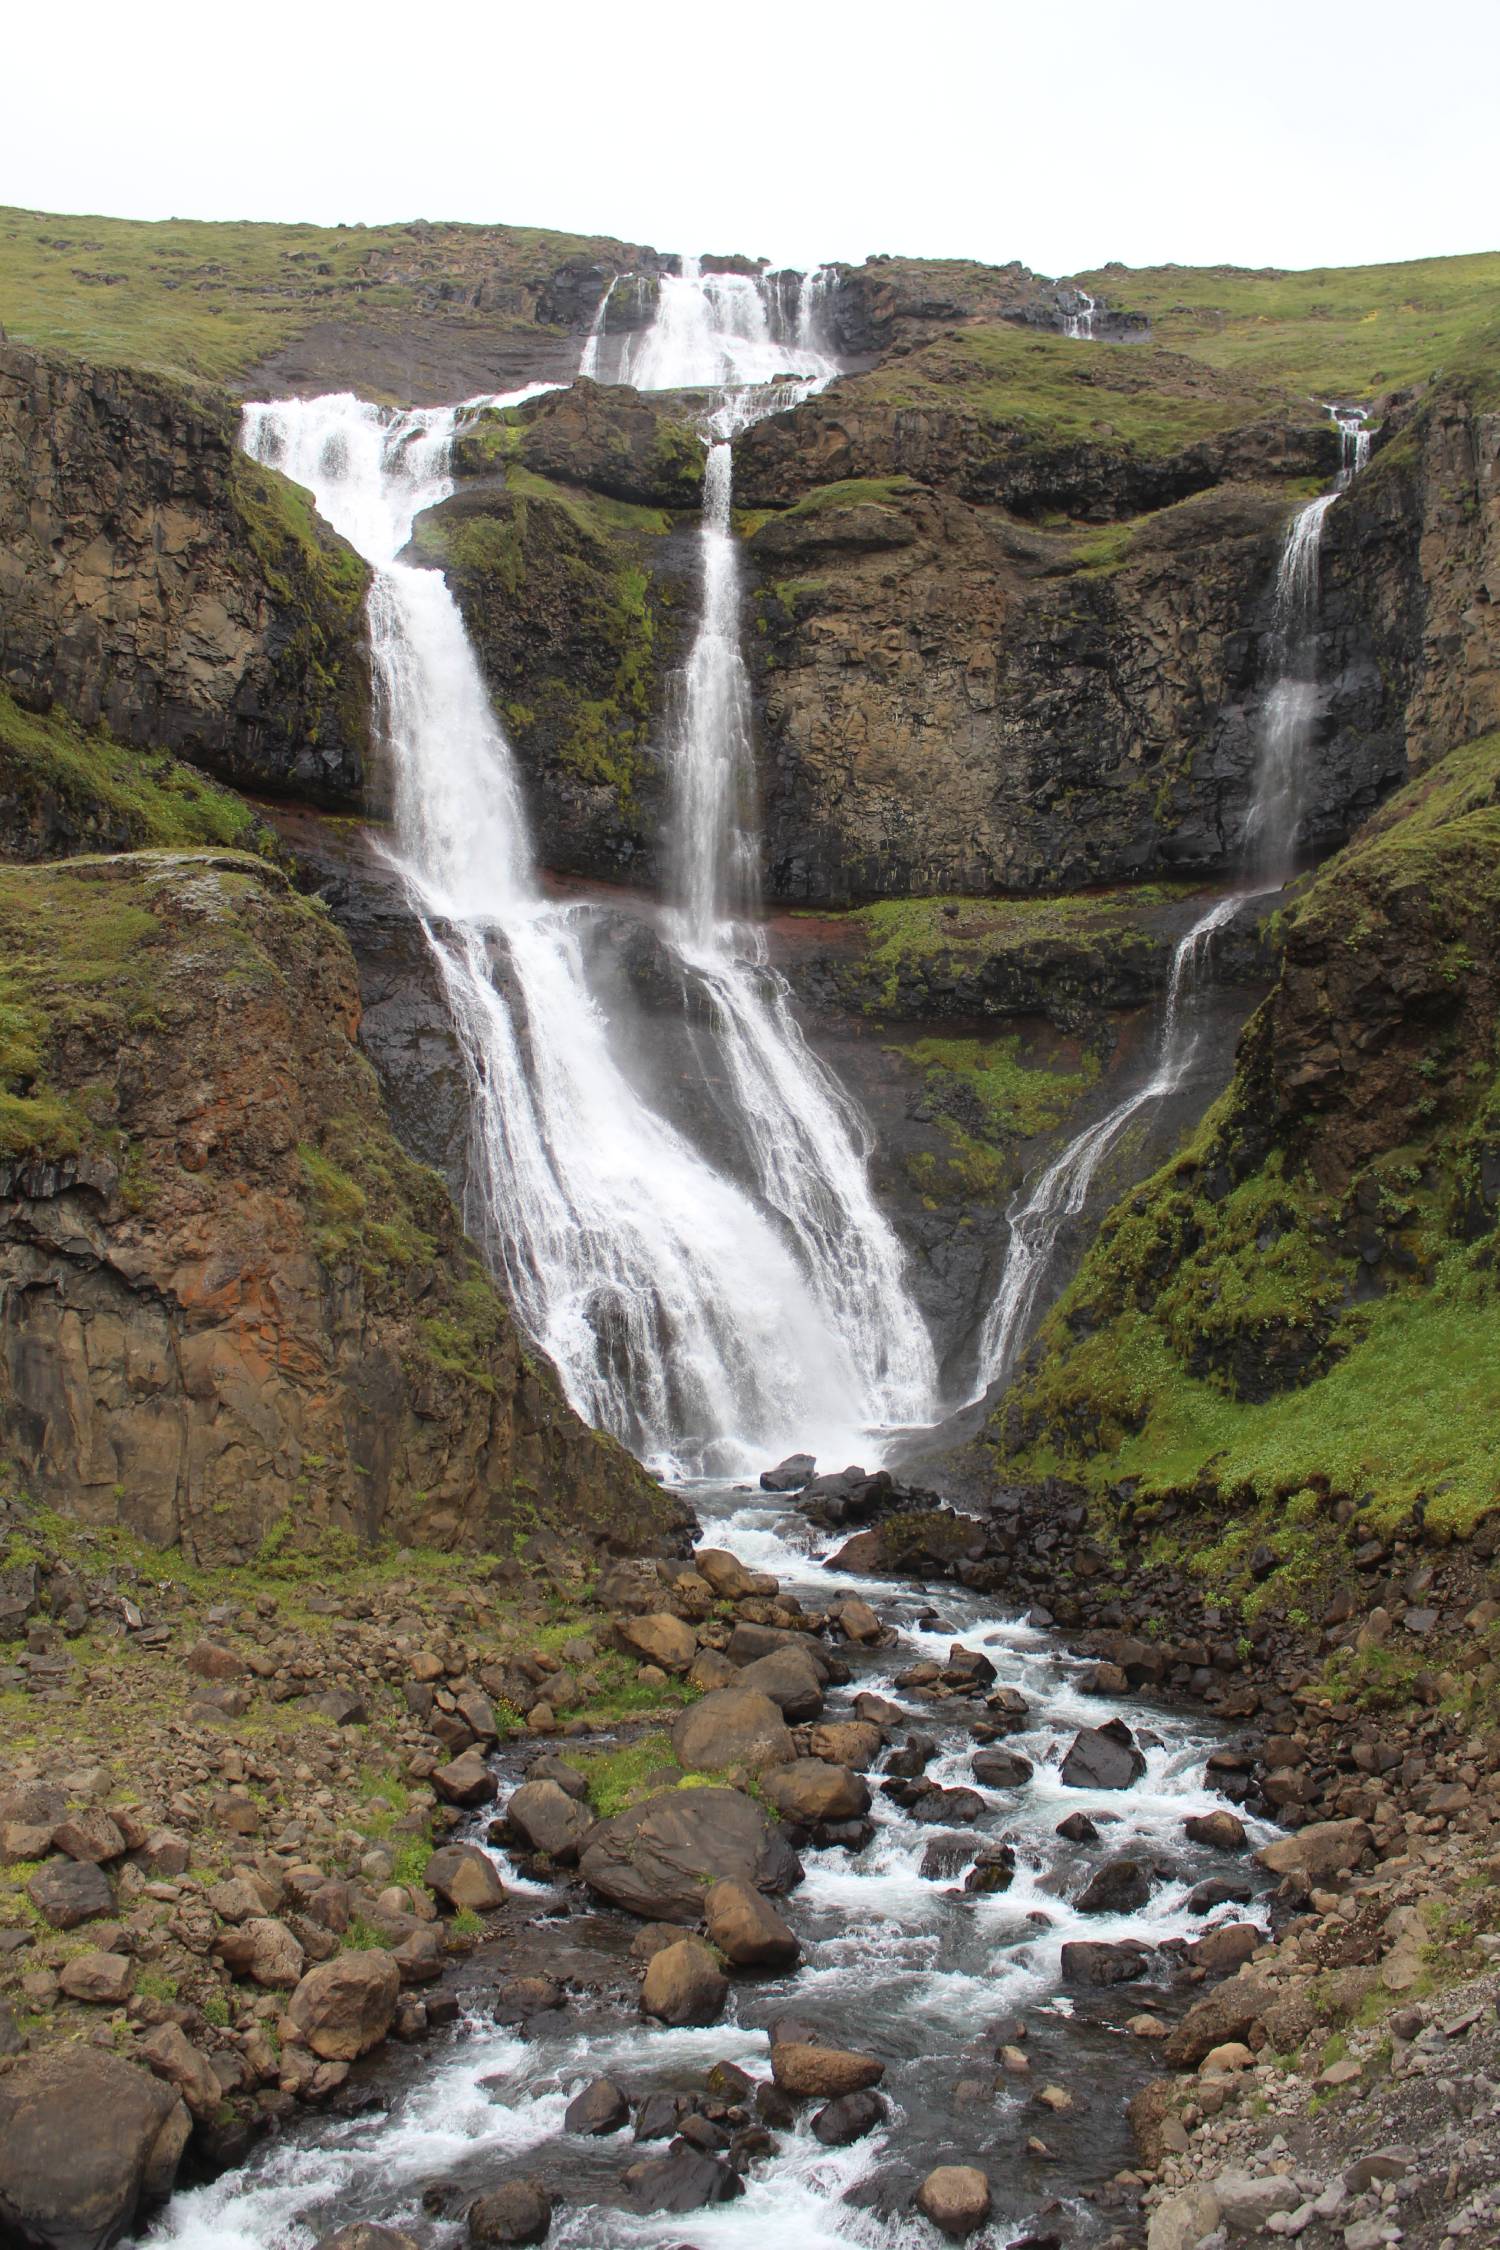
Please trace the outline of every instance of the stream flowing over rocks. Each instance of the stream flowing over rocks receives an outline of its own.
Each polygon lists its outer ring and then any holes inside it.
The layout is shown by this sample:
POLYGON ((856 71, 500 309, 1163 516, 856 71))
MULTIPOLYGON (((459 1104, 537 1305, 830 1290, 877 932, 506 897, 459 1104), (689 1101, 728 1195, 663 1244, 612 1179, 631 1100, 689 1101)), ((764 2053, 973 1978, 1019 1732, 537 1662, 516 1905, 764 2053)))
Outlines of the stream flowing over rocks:
MULTIPOLYGON (((1204 1773, 1215 1737, 1167 1703, 1098 1691, 1049 1633, 955 1587, 927 1593, 828 1570, 793 1497, 708 1486, 691 1492, 705 1530, 696 1580, 728 1628, 705 1644, 675 1616, 625 1609, 620 1632, 650 1662, 713 1686, 677 1720, 660 1790, 597 1822, 580 1802, 595 1741, 502 1747, 474 1778, 470 1835, 511 1895, 505 1936, 470 1964, 461 2023, 426 2046, 419 2068, 382 2064, 341 2117, 304 2119, 240 2170, 177 2196, 145 2240, 186 2250, 283 2250, 354 2228, 394 2229, 423 2242, 566 2244, 702 2244, 918 2245, 987 2225, 992 2243, 1105 2240, 1131 2158, 1124 2108, 1196 1977, 1259 1944, 1271 1878, 1250 1855, 1276 1831, 1237 1812, 1204 1773), (835 1636, 753 1622, 775 1587, 782 1615, 825 1614, 835 1636)), ((619 1578, 650 1600, 650 1566, 629 1566, 619 1578)))

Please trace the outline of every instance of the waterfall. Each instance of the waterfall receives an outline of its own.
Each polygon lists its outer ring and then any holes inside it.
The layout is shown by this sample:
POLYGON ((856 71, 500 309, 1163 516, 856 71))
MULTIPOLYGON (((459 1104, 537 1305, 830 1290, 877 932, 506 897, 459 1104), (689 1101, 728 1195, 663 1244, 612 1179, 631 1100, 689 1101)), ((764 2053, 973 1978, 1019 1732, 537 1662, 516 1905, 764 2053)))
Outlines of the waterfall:
POLYGON ((797 1025, 788 987, 768 965, 763 936, 748 919, 759 890, 750 686, 742 649, 742 599, 738 548, 731 527, 733 438, 753 421, 820 388, 836 371, 818 336, 819 278, 806 275, 799 286, 795 343, 774 341, 762 283, 744 275, 700 275, 694 261, 684 261, 684 274, 664 280, 656 327, 640 338, 629 357, 629 378, 643 387, 721 387, 707 423, 698 626, 686 667, 671 749, 670 858, 674 904, 663 933, 708 1002, 718 1056, 727 1077, 729 1120, 765 1206, 778 1213, 799 1249, 821 1317, 842 1339, 855 1371, 864 1418, 873 1427, 924 1421, 934 1414, 936 1364, 929 1335, 906 1287, 905 1256, 869 1185, 870 1136, 854 1105, 812 1055, 797 1025))
POLYGON ((1232 894, 1215 902, 1193 925, 1175 947, 1151 1077, 1100 1120, 1080 1133, 1043 1172, 1027 1196, 1009 1215, 1010 1237, 999 1289, 987 1313, 979 1339, 976 1399, 1008 1374, 1025 1336, 1064 1224, 1082 1212, 1099 1169, 1138 1112, 1178 1091, 1189 1077, 1200 1039, 1191 1022, 1191 1003, 1200 982, 1213 934, 1230 919, 1243 900, 1232 894))
POLYGON ((620 276, 616 275, 611 278, 601 297, 588 332, 579 364, 579 376, 587 378, 598 379, 600 348, 605 328, 609 303, 620 276))
MULTIPOLYGON (((1368 460, 1370 441, 1364 410, 1328 407, 1341 432, 1341 464, 1335 488, 1300 507, 1289 526, 1278 563, 1273 600, 1272 679, 1262 707, 1257 781, 1245 831, 1245 863, 1252 880, 1248 888, 1217 901, 1188 931, 1175 950, 1151 1078, 1068 1145, 1009 1214, 1010 1236, 1000 1286, 980 1332, 976 1399, 1008 1374, 1026 1334, 1063 1225, 1081 1212, 1101 1164, 1137 1111, 1178 1091, 1189 1075, 1199 1039, 1190 1027, 1191 1005, 1215 933, 1247 899, 1281 887, 1291 870, 1301 809, 1302 777, 1317 707, 1315 628, 1318 604, 1320 543, 1327 511, 1368 460)), ((1090 321, 1095 303, 1085 300, 1090 321)))
POLYGON ((811 336, 819 291, 808 292, 808 275, 799 289, 797 336, 791 343, 778 337, 774 309, 763 277, 730 273, 701 273, 699 259, 684 257, 681 275, 662 276, 653 324, 629 339, 621 357, 619 381, 642 390, 693 388, 734 389, 772 385, 778 375, 794 374, 803 385, 819 386, 838 373, 837 364, 811 336), (801 332, 805 309, 809 326, 806 340, 801 332))
POLYGON ((1269 683, 1259 718, 1259 753, 1254 795, 1245 821, 1246 862, 1267 888, 1284 882, 1293 869, 1303 804, 1306 771, 1318 706, 1316 626, 1319 606, 1321 545, 1327 512, 1368 462, 1371 436, 1366 410, 1329 405, 1327 409, 1340 433, 1340 465, 1333 490, 1306 503, 1291 519, 1283 545, 1274 588, 1269 683))
POLYGON ((881 1308, 831 1307, 822 1245, 804 1255, 781 1203, 755 1197, 724 1177, 636 1089, 616 1058, 607 1024, 589 989, 583 940, 590 908, 549 903, 537 882, 516 770, 453 596, 441 574, 398 562, 417 515, 451 491, 447 459, 460 408, 391 413, 347 395, 247 406, 242 425, 246 450, 307 486, 322 513, 375 567, 368 609, 375 683, 395 779, 395 861, 424 932, 468 1068, 473 1099, 468 1220, 504 1273, 523 1326, 556 1363, 573 1406, 666 1470, 739 1473, 796 1444, 844 1458, 857 1452, 873 1424, 905 1415, 909 1395, 897 1371, 886 1393, 863 1325, 890 1326, 881 1308))
POLYGON ((1098 302, 1086 292, 1076 288, 1073 293, 1077 301, 1077 309, 1064 317, 1064 333, 1068 338, 1078 340, 1092 340, 1094 333, 1094 320, 1098 302))

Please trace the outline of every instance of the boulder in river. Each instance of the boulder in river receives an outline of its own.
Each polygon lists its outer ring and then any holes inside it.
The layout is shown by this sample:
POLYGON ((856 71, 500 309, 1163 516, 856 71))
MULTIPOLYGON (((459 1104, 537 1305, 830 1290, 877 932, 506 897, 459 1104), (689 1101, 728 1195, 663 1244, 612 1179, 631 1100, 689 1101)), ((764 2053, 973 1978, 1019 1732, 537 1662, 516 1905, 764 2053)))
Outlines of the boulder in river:
POLYGON ((1128 1913, 1136 1911, 1147 1903, 1151 1889, 1150 1871, 1140 1862, 1126 1855, 1105 1861, 1095 1872, 1075 1903, 1079 1913, 1128 1913))
POLYGON ((743 2182, 729 2166, 715 2157, 686 2148, 660 2157, 644 2159, 628 2167, 621 2178, 630 2208, 641 2216, 656 2213, 686 2214, 743 2194, 743 2182))
POLYGON ((424 1882, 455 1910, 490 1911, 503 1903, 506 1893, 492 1861, 477 1846, 459 1843, 442 1846, 430 1856, 424 1871, 424 1882))
POLYGON ((528 2177, 510 2180, 470 2205, 467 2215, 468 2240, 479 2250, 513 2250, 513 2246, 533 2245, 543 2242, 551 2225, 552 2201, 541 2180, 528 2177))
POLYGON ((823 1687, 819 1669, 809 1655, 800 1648, 788 1646, 775 1650, 744 1667, 737 1684, 741 1689, 760 1691, 778 1705, 785 1718, 797 1723, 819 1719, 823 1708, 823 1687))
POLYGON ((612 2134, 622 2129, 630 2120, 629 2102, 623 2092, 612 2080, 601 2076, 593 2080, 570 2101, 564 2117, 564 2128, 567 2132, 599 2137, 612 2134))
POLYGON ((402 2229, 395 2229, 376 2223, 356 2222, 319 2239, 313 2250, 420 2250, 416 2237, 402 2229))
POLYGON ((845 2146, 867 2135, 883 2123, 888 2113, 888 2105, 882 2096, 870 2090, 863 2090, 839 2097, 825 2105, 811 2120, 811 2129, 816 2139, 828 2146, 845 2146))
POLYGON ((471 1809, 493 1800, 498 1792, 498 1785, 481 1752, 470 1748, 446 1765, 437 1769, 431 1776, 433 1789, 445 1802, 466 1809, 471 1809))
POLYGON ((755 1687, 735 1684, 712 1691, 683 1711, 672 1728, 672 1752, 686 1772, 714 1772, 738 1765, 754 1770, 790 1763, 796 1751, 779 1703, 755 1687))
POLYGON ((1061 1948, 1061 1971, 1064 1984, 1094 1987, 1105 1987, 1136 1980, 1144 1973, 1146 1956, 1141 1947, 1128 1943, 1110 1943, 1091 1941, 1070 1941, 1061 1948))
POLYGON ((966 1895, 991 1895, 1008 1890, 1014 1878, 1016 1862, 1014 1849, 1008 1842, 984 1845, 977 1853, 964 1879, 963 1890, 966 1895))
POLYGON ((101 2250, 130 2229, 139 2211, 169 2194, 192 2126, 188 2110, 173 2087, 112 2053, 90 2046, 71 2044, 17 2059, 0 2080, 0 2236, 64 2250, 101 2250))
POLYGON ((1035 1769, 1030 1761, 1018 1753, 1000 1748, 986 1748, 976 1752, 972 1759, 973 1778, 983 1786, 1004 1789, 1023 1788, 1032 1778, 1035 1769))
POLYGON ((762 1489, 774 1493, 799 1492, 812 1481, 816 1471, 816 1462, 813 1456, 804 1453, 791 1455, 774 1467, 761 1472, 759 1481, 762 1489))
POLYGON ((837 1720, 820 1722, 812 1727, 808 1739, 811 1756, 863 1772, 873 1765, 884 1744, 883 1730, 872 1724, 859 1720, 837 1720))
POLYGON ((514 1791, 505 1808, 506 1827, 525 1847, 565 1864, 573 1862, 592 1824, 591 1812, 553 1779, 529 1779, 514 1791))
POLYGON ((942 2165, 932 2171, 925 2177, 917 2194, 917 2207, 939 2231, 954 2239, 965 2239, 985 2223, 991 2209, 991 2193, 988 2178, 980 2168, 966 2165, 942 2165))
POLYGON ((776 1896, 801 1881, 802 1865, 778 1828, 771 1825, 750 1797, 736 1790, 706 1787, 666 1790, 593 1827, 579 1860, 583 1879, 597 1895, 647 1919, 695 1925, 700 1920, 707 1883, 733 1877, 776 1896))
POLYGON ((715 2023, 722 2014, 729 1989, 712 1950, 698 1938, 686 1937, 657 1951, 648 1963, 640 1994, 641 2012, 673 2027, 715 2023))
POLYGON ((1099 1831, 1095 1823, 1084 1813, 1076 1812, 1066 1816, 1056 1827, 1054 1832, 1065 1840, 1074 1843, 1092 1842, 1098 1839, 1099 1831))
POLYGON ((1111 1791, 1128 1790, 1146 1769, 1146 1762, 1128 1728, 1121 1721, 1111 1720, 1101 1727, 1080 1729, 1062 1762, 1060 1777, 1066 1787, 1111 1791))
POLYGON ((1184 1833, 1190 1841, 1218 1850, 1229 1851, 1242 1849, 1247 1838, 1244 1823, 1238 1816, 1224 1809, 1216 1809, 1207 1814, 1190 1816, 1184 1822, 1184 1833))
POLYGON ((784 1820, 807 1826, 859 1819, 870 1809, 870 1791, 865 1781, 848 1768, 815 1758, 804 1758, 764 1774, 760 1787, 765 1797, 784 1820))
POLYGON ((885 2065, 879 2058, 864 2052, 825 2046, 808 2040, 774 2040, 771 2051, 772 2076, 778 2089, 793 2097, 829 2100, 872 2088, 884 2077, 885 2065))
POLYGON ((783 1919, 759 1892, 743 1881, 728 1879, 710 1886, 704 1901, 705 1925, 709 1939, 730 1964, 737 1967, 785 1969, 794 1966, 800 1957, 800 1943, 783 1919))

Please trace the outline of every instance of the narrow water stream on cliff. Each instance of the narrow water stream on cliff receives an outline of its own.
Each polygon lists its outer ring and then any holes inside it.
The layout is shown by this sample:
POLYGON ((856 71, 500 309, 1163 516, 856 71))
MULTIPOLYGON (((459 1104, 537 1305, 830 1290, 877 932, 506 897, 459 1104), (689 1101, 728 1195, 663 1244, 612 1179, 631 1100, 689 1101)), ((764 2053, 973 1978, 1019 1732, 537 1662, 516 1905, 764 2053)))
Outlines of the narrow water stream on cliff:
MULTIPOLYGON (((797 1972, 735 1978, 725 2019, 705 2029, 643 2024, 626 1955, 632 1927, 582 1894, 521 1883, 536 1934, 518 1965, 576 1983, 568 2004, 515 2031, 490 2021, 479 1982, 464 2024, 382 2073, 388 2106, 344 2120, 305 2120, 238 2172, 174 2200, 148 2240, 162 2250, 294 2250, 357 2220, 404 2226, 443 2245, 471 2199, 519 2172, 542 2178, 558 2201, 548 2242, 573 2250, 700 2243, 707 2250, 932 2250, 938 2235, 909 2208, 916 2184, 940 2161, 983 2163, 995 2189, 990 2245, 1013 2242, 1055 2198, 1066 2208, 1067 2240, 1085 2242, 1103 2227, 1083 2196, 1131 2160, 1123 2103, 1145 2073, 1130 2018, 1161 2005, 1183 1947, 1246 1909, 1193 1901, 1194 1886, 1232 1876, 1243 1896, 1266 1881, 1244 1862, 1187 1840, 1183 1820, 1225 1806, 1204 1777, 1212 1737, 1201 1721, 1138 1696, 1125 1705, 1082 1691, 1078 1664, 1046 1633, 951 1585, 929 1592, 823 1570, 823 1545, 785 1500, 719 1485, 690 1492, 711 1543, 814 1600, 861 1593, 898 1632, 893 1646, 845 1651, 854 1677, 829 1695, 828 1718, 850 1717, 857 1694, 876 1693, 903 1713, 892 1737, 935 1736, 929 1781, 974 1792, 969 1806, 935 1824, 898 1808, 872 1773, 874 1836, 862 1849, 804 1849, 805 1880, 778 1903, 804 1947, 797 1972), (748 2171, 742 2197, 703 2210, 643 2216, 629 2209, 619 2175, 664 2145, 566 2131, 568 2100, 603 2073, 633 2099, 697 2087, 720 2059, 768 2077, 767 2023, 790 2014, 814 2023, 824 2042, 872 2052, 886 2062, 884 2123, 848 2147, 827 2147, 809 2131, 812 2103, 748 2171), (1144 1754, 1144 1770, 1127 1789, 1065 1786, 1058 1765, 1074 1734, 1124 1713, 1144 1754), (996 1746, 1029 1762, 1030 1778, 1002 1788, 975 1778, 979 1697, 1007 1689, 1023 1698, 996 1746), (955 1641, 995 1666, 973 1701, 926 1702, 898 1677, 924 1658, 944 1664, 955 1641), (1101 1862, 1129 1853, 1145 1873, 1147 1895, 1114 1911, 1081 1912, 1075 1901, 1101 1862), (1073 1942, 1140 1947, 1137 1975, 1103 1987, 1064 1977, 1063 1947, 1073 1942), (960 1888, 976 1849, 1004 1842, 1015 1854, 1009 1887, 984 1896, 960 1888), (1023 2050, 1029 2068, 1007 2077, 998 2058, 1004 2044, 1023 2050), (1080 1814, 1098 1831, 1072 1843, 1057 1824, 1080 1814), (1036 2099, 1049 2084, 1063 2088, 1071 2106, 1054 2110, 1036 2099)), ((528 1753, 500 1752, 499 1769, 513 1786, 528 1753)), ((1273 1832, 1248 1821, 1252 1845, 1273 1832)))

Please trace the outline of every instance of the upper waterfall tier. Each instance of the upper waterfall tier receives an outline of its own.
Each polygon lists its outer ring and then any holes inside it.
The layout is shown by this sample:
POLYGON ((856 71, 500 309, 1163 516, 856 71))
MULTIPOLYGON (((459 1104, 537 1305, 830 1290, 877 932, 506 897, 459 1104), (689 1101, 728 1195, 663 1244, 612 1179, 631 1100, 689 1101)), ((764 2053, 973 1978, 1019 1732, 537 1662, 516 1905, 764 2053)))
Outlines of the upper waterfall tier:
POLYGON ((799 277, 795 296, 772 285, 766 276, 701 271, 698 259, 684 258, 680 275, 665 275, 658 281, 654 316, 649 325, 611 339, 608 334, 609 303, 621 283, 613 281, 601 302, 580 363, 580 374, 597 375, 608 370, 613 379, 642 390, 771 386, 788 376, 818 388, 839 372, 821 329, 822 268, 799 277))

